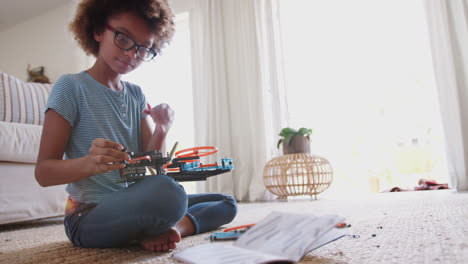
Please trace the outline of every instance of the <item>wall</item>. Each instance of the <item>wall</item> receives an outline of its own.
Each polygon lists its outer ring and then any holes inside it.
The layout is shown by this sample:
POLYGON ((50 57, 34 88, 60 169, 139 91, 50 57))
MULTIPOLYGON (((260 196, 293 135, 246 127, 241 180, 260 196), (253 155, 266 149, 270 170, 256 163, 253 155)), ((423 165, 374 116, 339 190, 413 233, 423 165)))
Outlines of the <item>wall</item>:
POLYGON ((92 62, 92 58, 88 57, 78 47, 68 29, 68 25, 74 12, 75 4, 71 2, 33 18, 0 32, 0 37, 2 45, 0 51, 0 70, 22 79, 27 80, 27 69, 29 63, 32 68, 44 65, 46 75, 54 82, 61 74, 77 72, 84 69, 92 62))
POLYGON ((174 13, 188 12, 189 10, 193 8, 194 2, 195 1, 179 0, 169 0, 169 3, 174 13))

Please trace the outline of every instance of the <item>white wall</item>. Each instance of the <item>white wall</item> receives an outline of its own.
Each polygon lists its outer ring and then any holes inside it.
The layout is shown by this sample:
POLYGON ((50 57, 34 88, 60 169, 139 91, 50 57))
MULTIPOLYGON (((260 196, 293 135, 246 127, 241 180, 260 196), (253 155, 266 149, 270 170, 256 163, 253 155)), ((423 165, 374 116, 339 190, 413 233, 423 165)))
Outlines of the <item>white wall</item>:
POLYGON ((59 76, 65 73, 73 73, 85 69, 93 59, 87 57, 81 49, 77 45, 68 29, 68 25, 73 16, 75 5, 74 3, 70 3, 56 8, 38 16, 0 32, 1 45, 0 54, 0 71, 6 72, 23 80, 27 80, 27 67, 29 63, 32 68, 40 66, 45 66, 45 73, 51 81, 55 81, 59 76))
POLYGON ((175 14, 183 12, 188 12, 193 6, 193 1, 181 0, 168 0, 170 6, 175 14))

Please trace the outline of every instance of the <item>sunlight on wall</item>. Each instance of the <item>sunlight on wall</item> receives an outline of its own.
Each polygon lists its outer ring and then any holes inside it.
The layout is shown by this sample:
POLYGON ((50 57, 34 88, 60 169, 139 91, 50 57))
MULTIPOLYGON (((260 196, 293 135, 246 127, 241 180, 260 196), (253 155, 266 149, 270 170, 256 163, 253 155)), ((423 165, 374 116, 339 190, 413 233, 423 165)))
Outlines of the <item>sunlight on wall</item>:
POLYGON ((380 191, 394 186, 415 187, 419 178, 430 178, 444 183, 448 182, 444 145, 427 30, 422 3, 418 0, 377 1, 373 0, 289 1, 283 0, 281 4, 281 18, 285 52, 287 96, 291 127, 307 127, 313 129, 311 149, 313 153, 327 158, 335 170, 335 180, 328 192, 335 193, 380 191))
MULTIPOLYGON (((135 71, 125 75, 125 80, 139 85, 142 89, 149 103, 153 107, 161 103, 168 103, 175 112, 175 119, 167 140, 166 151, 170 151, 175 142, 179 142, 177 150, 193 147, 194 141, 194 126, 193 105, 190 52, 190 34, 188 24, 188 13, 183 13, 176 16, 176 32, 171 42, 152 62, 144 63, 135 71)), ((188 193, 195 193, 195 182, 182 183, 188 193)))

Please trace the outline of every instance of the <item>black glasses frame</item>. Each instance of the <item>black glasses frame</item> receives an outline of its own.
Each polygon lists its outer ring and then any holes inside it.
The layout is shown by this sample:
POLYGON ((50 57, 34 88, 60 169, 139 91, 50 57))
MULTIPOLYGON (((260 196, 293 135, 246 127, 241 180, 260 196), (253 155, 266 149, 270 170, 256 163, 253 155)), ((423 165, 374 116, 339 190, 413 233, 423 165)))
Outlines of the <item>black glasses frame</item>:
POLYGON ((147 46, 137 44, 131 37, 124 33, 117 30, 113 27, 107 24, 104 24, 105 28, 115 33, 114 38, 114 44, 119 48, 126 51, 130 50, 136 47, 137 47, 136 51, 136 55, 138 59, 148 62, 155 58, 157 54, 157 52, 150 48, 146 47, 147 46), (116 39, 119 34, 123 35, 133 42, 133 45, 128 48, 123 48, 117 44, 116 39), (145 50, 143 51, 148 51, 153 55, 151 58, 147 59, 141 58, 138 54, 140 49, 145 50))

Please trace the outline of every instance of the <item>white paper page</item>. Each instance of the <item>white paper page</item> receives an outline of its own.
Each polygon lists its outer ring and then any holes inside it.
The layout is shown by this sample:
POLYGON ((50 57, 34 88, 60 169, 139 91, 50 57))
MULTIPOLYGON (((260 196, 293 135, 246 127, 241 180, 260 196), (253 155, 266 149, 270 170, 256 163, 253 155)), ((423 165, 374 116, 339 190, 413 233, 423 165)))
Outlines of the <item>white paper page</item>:
POLYGON ((217 264, 221 263, 226 264, 249 264, 266 263, 272 261, 289 261, 286 259, 279 258, 276 256, 266 254, 256 251, 249 250, 233 246, 228 243, 216 242, 197 246, 183 250, 183 251, 173 254, 173 258, 189 263, 198 264, 217 264))
POLYGON ((297 262, 301 259, 317 239, 330 230, 345 219, 336 215, 328 215, 317 217, 310 215, 305 215, 277 212, 273 212, 250 229, 239 238, 233 245, 242 248, 265 253, 284 257, 297 262))

